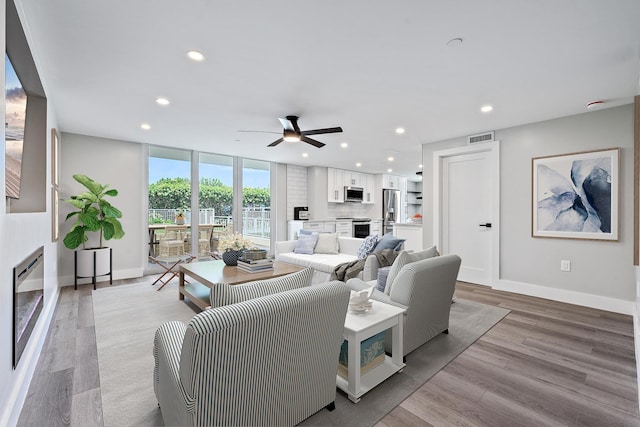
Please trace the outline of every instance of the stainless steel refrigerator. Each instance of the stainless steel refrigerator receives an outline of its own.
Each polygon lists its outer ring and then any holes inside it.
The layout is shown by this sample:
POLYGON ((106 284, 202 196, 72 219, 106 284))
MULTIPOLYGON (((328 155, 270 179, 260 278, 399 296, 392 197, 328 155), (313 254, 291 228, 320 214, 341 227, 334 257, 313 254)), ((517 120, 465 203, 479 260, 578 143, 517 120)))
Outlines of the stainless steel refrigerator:
POLYGON ((394 224, 399 218, 400 210, 400 190, 384 189, 383 192, 383 210, 382 214, 383 222, 383 234, 392 233, 394 224))

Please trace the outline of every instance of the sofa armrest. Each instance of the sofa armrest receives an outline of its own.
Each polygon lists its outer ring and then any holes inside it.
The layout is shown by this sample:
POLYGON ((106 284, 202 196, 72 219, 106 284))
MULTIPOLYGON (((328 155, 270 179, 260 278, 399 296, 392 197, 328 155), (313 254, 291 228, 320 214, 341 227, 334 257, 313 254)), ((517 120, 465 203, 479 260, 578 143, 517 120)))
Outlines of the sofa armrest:
POLYGON ((359 238, 348 237, 342 236, 338 236, 339 244, 339 252, 345 254, 354 255, 352 256, 357 256, 358 250, 365 239, 359 238))
POLYGON ((188 396, 182 384, 180 377, 180 360, 183 341, 187 326, 181 321, 171 321, 160 326, 155 333, 153 353, 155 361, 154 370, 154 391, 159 404, 162 410, 165 421, 193 406, 193 399, 188 396))
POLYGON ((286 241, 279 241, 275 242, 275 253, 276 259, 278 259, 278 255, 282 253, 286 253, 293 252, 296 246, 297 242, 296 240, 288 240, 286 241))

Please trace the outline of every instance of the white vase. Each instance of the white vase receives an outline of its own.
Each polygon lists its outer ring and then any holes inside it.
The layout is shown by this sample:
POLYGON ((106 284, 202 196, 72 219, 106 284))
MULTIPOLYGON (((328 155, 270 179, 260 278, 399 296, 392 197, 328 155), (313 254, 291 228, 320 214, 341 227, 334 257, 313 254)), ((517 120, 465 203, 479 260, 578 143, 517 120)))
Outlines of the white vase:
POLYGON ((76 273, 78 277, 94 277, 94 252, 95 254, 95 276, 102 276, 110 273, 111 267, 111 263, 110 248, 106 247, 102 248, 93 248, 78 250, 76 250, 76 273))

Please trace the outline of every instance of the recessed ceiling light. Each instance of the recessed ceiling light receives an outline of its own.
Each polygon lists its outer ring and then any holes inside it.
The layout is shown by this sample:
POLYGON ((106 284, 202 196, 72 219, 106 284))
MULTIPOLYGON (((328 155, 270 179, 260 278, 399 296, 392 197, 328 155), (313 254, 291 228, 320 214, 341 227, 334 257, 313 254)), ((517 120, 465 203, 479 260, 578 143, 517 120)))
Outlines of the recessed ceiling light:
POLYGON ((187 56, 191 59, 198 62, 203 61, 205 57, 204 56, 201 52, 194 50, 192 50, 187 52, 187 56))
POLYGON ((486 106, 482 106, 481 109, 482 112, 485 113, 491 112, 493 109, 494 108, 490 105, 484 105, 486 106))
POLYGON ((151 126, 147 123, 143 123, 140 125, 141 129, 146 130, 150 130, 151 128, 151 126))
POLYGON ((419 164, 418 167, 422 169, 423 168, 423 164, 419 164))
POLYGON ((394 161, 394 157, 390 156, 386 159, 391 162, 392 161, 394 161))
POLYGON ((394 171, 390 168, 388 169, 387 170, 388 173, 390 173, 394 171))
POLYGON ((166 106, 170 104, 170 101, 166 98, 162 97, 158 97, 156 100, 156 101, 159 105, 166 106))
POLYGON ((342 142, 341 145, 342 148, 346 148, 348 147, 348 143, 346 142, 342 142))
POLYGON ((586 108, 589 109, 593 109, 601 107, 604 103, 604 101, 600 100, 596 101, 593 101, 586 104, 586 108))
POLYGON ((306 152, 302 154, 302 157, 307 158, 309 156, 308 153, 306 153, 306 152))
POLYGON ((396 128, 395 132, 398 134, 403 134, 405 133, 405 129, 401 127, 397 127, 399 128, 396 128))
POLYGON ((446 43, 448 47, 455 47, 459 46, 463 43, 463 39, 461 38, 453 38, 446 43))
POLYGON ((356 167, 360 167, 363 165, 359 162, 357 162, 356 165, 356 167))

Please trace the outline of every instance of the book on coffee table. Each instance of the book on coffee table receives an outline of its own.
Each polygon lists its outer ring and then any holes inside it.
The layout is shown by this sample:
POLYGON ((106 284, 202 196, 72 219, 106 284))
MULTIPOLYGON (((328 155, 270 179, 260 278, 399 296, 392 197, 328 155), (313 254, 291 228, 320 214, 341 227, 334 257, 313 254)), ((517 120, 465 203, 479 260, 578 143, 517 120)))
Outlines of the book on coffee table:
POLYGON ((249 273, 263 271, 273 269, 273 260, 269 259, 247 261, 239 259, 237 263, 237 268, 241 270, 249 273))

